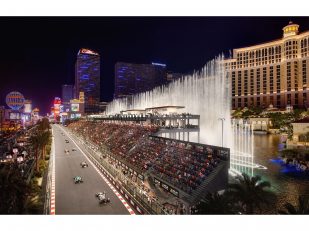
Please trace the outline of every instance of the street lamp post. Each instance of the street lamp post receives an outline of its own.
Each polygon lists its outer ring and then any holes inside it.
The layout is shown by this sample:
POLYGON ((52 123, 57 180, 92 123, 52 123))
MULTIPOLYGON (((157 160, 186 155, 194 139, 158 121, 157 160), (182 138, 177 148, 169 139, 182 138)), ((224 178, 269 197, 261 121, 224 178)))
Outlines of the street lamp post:
POLYGON ((224 119, 223 117, 218 119, 221 120, 222 124, 222 148, 223 146, 223 134, 224 124, 225 118, 224 119))

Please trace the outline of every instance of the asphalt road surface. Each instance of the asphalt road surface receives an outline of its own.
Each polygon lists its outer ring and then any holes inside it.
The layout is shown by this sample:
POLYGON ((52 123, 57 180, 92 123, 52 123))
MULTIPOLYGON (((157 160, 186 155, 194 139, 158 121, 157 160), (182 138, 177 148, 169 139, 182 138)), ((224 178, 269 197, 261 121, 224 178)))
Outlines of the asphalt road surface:
POLYGON ((55 166, 56 204, 55 208, 56 210, 56 214, 129 214, 129 212, 97 172, 93 166, 89 163, 85 157, 63 130, 62 130, 60 125, 52 125, 55 144, 55 166), (107 197, 111 199, 110 203, 103 205, 99 205, 99 200, 95 197, 95 193, 104 191, 107 193, 107 197), (73 178, 78 175, 83 178, 84 182, 79 184, 75 184, 73 178), (79 164, 84 161, 88 162, 88 167, 82 168, 79 164), (63 151, 66 149, 70 150, 68 154, 63 151), (64 142, 67 139, 69 143, 64 142), (72 149, 76 149, 76 151, 72 151, 72 149))

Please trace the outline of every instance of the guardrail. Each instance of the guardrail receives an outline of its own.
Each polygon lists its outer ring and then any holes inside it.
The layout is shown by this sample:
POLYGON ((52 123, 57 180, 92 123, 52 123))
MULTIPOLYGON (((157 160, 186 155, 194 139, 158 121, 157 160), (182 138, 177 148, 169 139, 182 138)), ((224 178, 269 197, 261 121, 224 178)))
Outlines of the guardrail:
MULTIPOLYGON (((109 153, 105 153, 97 152, 88 147, 82 139, 75 134, 71 132, 68 133, 75 138, 81 144, 81 148, 86 149, 87 153, 90 154, 90 158, 93 160, 96 165, 100 166, 99 168, 103 173, 103 174, 107 176, 110 181, 118 190, 131 205, 141 214, 147 213, 152 214, 169 214, 163 210, 163 206, 156 202, 151 202, 145 194, 144 194, 142 189, 132 182, 116 168, 107 162, 107 159, 101 158, 102 154, 111 154, 109 153)), ((93 146, 97 146, 95 145, 92 143, 93 146)))
POLYGON ((52 140, 50 153, 48 169, 48 172, 46 184, 46 191, 44 205, 44 214, 50 214, 50 204, 51 192, 52 176, 53 162, 53 158, 52 160, 54 153, 54 144, 53 146, 54 141, 53 134, 53 129, 52 131, 52 140))

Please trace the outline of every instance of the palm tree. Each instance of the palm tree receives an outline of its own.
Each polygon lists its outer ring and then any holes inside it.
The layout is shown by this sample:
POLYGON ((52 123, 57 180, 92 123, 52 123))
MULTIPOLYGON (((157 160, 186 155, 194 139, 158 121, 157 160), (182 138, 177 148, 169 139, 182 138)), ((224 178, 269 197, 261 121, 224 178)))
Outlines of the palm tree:
POLYGON ((308 195, 298 196, 298 203, 297 207, 294 206, 290 203, 285 203, 284 207, 285 207, 286 210, 279 210, 278 213, 281 214, 309 214, 309 197, 308 195))
POLYGON ((41 194, 40 196, 41 191, 41 187, 37 184, 37 180, 36 179, 32 179, 30 184, 31 190, 30 194, 29 194, 27 199, 25 202, 23 214, 42 214, 43 212, 44 205, 42 201, 41 194))
POLYGON ((41 131, 45 131, 49 129, 50 127, 49 122, 47 118, 44 118, 38 122, 38 130, 41 131))
POLYGON ((4 166, 0 166, 0 202, 1 200, 0 207, 0 214, 19 214, 23 213, 25 202, 30 192, 30 187, 24 180, 17 166, 5 164, 4 166))
POLYGON ((196 214, 235 214, 236 210, 231 200, 227 194, 218 194, 218 192, 214 192, 216 193, 207 193, 204 200, 201 201, 196 207, 196 214))
POLYGON ((243 213, 247 214, 251 214, 256 213, 256 207, 261 211, 262 205, 270 206, 275 202, 276 198, 275 194, 267 189, 271 187, 270 183, 266 181, 261 181, 261 177, 257 176, 251 177, 244 173, 240 176, 236 177, 237 183, 229 184, 229 188, 228 192, 229 196, 233 199, 235 203, 240 205, 243 213))
POLYGON ((40 171, 39 170, 39 164, 40 154, 39 154, 41 149, 43 145, 43 141, 41 133, 37 133, 39 134, 32 135, 30 138, 30 142, 32 146, 32 147, 35 151, 36 167, 36 172, 40 171))
POLYGON ((50 135, 50 131, 46 131, 42 133, 41 136, 42 141, 41 145, 42 145, 43 160, 45 160, 46 150, 46 146, 49 142, 51 134, 50 135))

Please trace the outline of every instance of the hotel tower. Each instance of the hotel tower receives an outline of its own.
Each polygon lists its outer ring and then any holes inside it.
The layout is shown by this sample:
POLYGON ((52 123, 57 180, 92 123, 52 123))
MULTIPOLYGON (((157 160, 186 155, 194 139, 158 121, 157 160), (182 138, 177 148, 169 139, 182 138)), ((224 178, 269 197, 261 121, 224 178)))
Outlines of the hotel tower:
POLYGON ((283 27, 283 38, 265 43, 237 49, 233 49, 233 57, 224 61, 232 84, 232 109, 247 107, 261 107, 265 108, 271 106, 279 108, 284 108, 287 106, 292 106, 295 108, 307 108, 309 105, 309 86, 308 82, 309 56, 309 31, 299 33, 299 25, 290 22, 287 26, 283 27))

